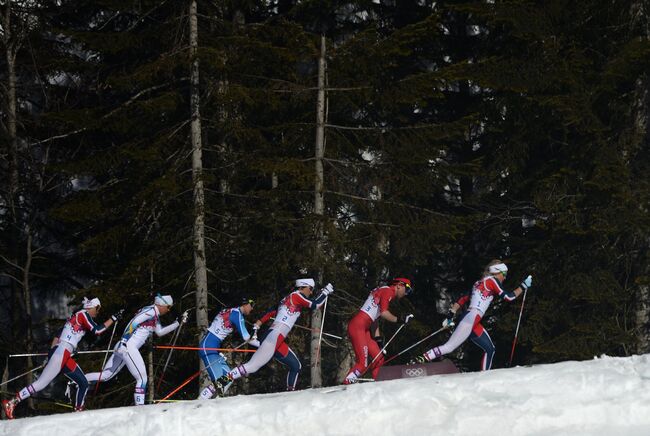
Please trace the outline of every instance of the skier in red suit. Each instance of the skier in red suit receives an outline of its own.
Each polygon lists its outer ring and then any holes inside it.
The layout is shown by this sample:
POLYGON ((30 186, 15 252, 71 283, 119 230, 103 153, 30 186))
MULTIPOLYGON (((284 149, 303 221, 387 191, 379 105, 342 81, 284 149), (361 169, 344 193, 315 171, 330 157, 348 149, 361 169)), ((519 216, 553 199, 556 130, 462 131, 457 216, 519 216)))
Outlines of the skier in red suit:
POLYGON ((412 292, 411 281, 406 278, 394 278, 388 286, 384 286, 373 289, 359 311, 350 321, 348 325, 348 332, 356 357, 355 364, 344 380, 344 384, 349 384, 357 382, 359 377, 366 372, 369 360, 374 360, 372 371, 372 378, 376 377, 383 362, 383 355, 378 357, 381 351, 378 321, 379 317, 390 322, 406 324, 414 315, 410 315, 398 317, 388 310, 389 304, 394 298, 400 299, 412 292))

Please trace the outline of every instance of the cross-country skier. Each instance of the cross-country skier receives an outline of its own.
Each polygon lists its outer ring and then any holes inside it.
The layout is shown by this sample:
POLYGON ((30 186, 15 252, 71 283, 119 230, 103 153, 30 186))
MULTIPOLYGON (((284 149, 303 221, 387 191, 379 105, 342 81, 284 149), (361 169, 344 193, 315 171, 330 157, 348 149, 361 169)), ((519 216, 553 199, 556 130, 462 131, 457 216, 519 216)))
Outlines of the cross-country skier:
POLYGON ((281 301, 278 307, 276 317, 268 333, 259 347, 248 362, 238 366, 227 373, 218 380, 218 385, 222 389, 233 380, 245 377, 257 371, 272 359, 276 351, 281 347, 290 331, 304 309, 316 310, 323 305, 328 295, 334 292, 332 284, 328 283, 321 291, 320 295, 313 300, 309 298, 312 294, 315 284, 313 278, 296 279, 295 290, 281 301))
POLYGON ((216 391, 214 384, 219 378, 227 373, 230 369, 226 362, 225 357, 218 351, 214 348, 220 348, 223 340, 235 330, 237 330, 244 341, 255 347, 259 347, 260 343, 256 337, 252 337, 246 328, 244 317, 250 315, 254 306, 254 300, 249 298, 244 298, 239 306, 222 310, 217 314, 200 343, 200 349, 198 352, 205 365, 207 371, 212 382, 201 391, 199 399, 210 399, 215 395, 216 391))
MULTIPOLYGON (((292 391, 296 389, 297 383, 302 367, 302 365, 296 353, 290 348, 286 342, 282 342, 277 348, 273 356, 274 359, 284 365, 287 366, 288 370, 286 381, 286 391, 292 391)), ((277 308, 272 308, 256 321, 253 327, 255 333, 254 336, 257 336, 257 332, 262 325, 277 315, 277 308)), ((272 329, 268 329, 259 334, 259 340, 262 341, 266 338, 272 329)))
POLYGON ((382 348, 377 319, 381 318, 390 322, 406 324, 414 316, 410 314, 398 317, 388 310, 390 302, 395 298, 401 299, 406 295, 410 295, 412 291, 411 282, 406 278, 394 278, 388 286, 383 286, 373 289, 359 311, 348 323, 348 334, 352 343, 356 358, 355 363, 344 380, 343 384, 349 384, 357 382, 359 377, 366 372, 369 360, 374 360, 372 370, 372 378, 376 377, 384 360, 383 355, 378 357, 382 348))
MULTIPOLYGON (((455 330, 447 342, 441 346, 435 347, 415 359, 416 363, 423 363, 434 359, 452 352, 469 338, 484 351, 481 366, 482 371, 491 369, 495 352, 495 347, 488 333, 481 324, 481 320, 494 298, 499 297, 507 301, 513 301, 532 285, 532 276, 528 276, 514 291, 507 292, 502 289, 501 284, 506 279, 508 268, 502 261, 497 259, 492 261, 487 265, 482 278, 474 284, 469 301, 468 310, 464 312, 455 330)), ((450 327, 454 326, 453 318, 462 305, 466 303, 466 299, 462 298, 454 304, 442 324, 443 327, 450 327)))
POLYGON ((113 355, 109 358, 101 372, 90 373, 86 377, 89 383, 100 381, 107 381, 114 377, 125 365, 136 381, 134 396, 135 405, 145 405, 145 396, 148 380, 145 364, 139 350, 149 337, 155 332, 157 336, 163 336, 177 329, 181 323, 187 322, 188 310, 181 315, 181 322, 177 320, 163 328, 160 322, 160 316, 167 314, 173 305, 173 300, 171 296, 158 294, 154 300, 154 304, 142 307, 129 322, 123 333, 121 340, 115 346, 113 355))
POLYGON ((53 347, 49 354, 49 359, 40 376, 35 382, 19 391, 13 399, 2 402, 5 413, 8 419, 14 419, 14 410, 17 404, 42 390, 61 372, 78 384, 77 394, 75 400, 75 411, 82 411, 88 387, 82 370, 71 357, 74 353, 80 341, 87 331, 99 336, 103 333, 121 316, 122 310, 112 316, 101 325, 96 324, 93 319, 99 312, 101 305, 99 298, 83 298, 82 309, 74 313, 66 322, 58 338, 53 341, 53 347))

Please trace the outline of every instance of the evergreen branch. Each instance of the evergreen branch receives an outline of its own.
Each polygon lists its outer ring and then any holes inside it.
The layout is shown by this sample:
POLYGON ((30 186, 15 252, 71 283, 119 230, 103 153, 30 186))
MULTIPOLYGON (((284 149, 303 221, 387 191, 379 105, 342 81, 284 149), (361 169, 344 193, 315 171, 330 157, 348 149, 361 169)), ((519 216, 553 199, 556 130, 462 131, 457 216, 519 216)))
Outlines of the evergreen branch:
POLYGON ((165 0, 153 7, 148 11, 145 13, 129 27, 126 31, 129 32, 131 31, 154 11, 168 2, 165 0))
POLYGON ((24 283, 19 279, 12 275, 8 273, 3 273, 5 272, 1 273, 0 272, 0 276, 4 276, 9 278, 13 280, 22 286, 24 286, 24 283))
POLYGON ((119 11, 117 12, 116 12, 104 22, 101 26, 97 28, 98 31, 102 31, 107 25, 117 17, 119 16, 121 12, 119 11))
MULTIPOLYGON (((370 87, 325 87, 325 92, 340 92, 353 91, 373 89, 370 87)), ((316 87, 302 87, 298 90, 284 89, 275 89, 271 92, 278 93, 290 93, 299 92, 316 91, 319 89, 316 87)), ((241 88, 250 89, 245 87, 241 88)), ((273 80, 272 78, 268 80, 273 80)))
POLYGON ((358 221, 356 220, 352 223, 355 225, 364 225, 377 226, 384 227, 401 228, 402 226, 403 225, 384 223, 378 222, 358 221))
POLYGON ((0 254, 0 258, 6 262, 6 263, 15 268, 23 272, 24 272, 24 268, 20 266, 16 263, 5 257, 4 255, 0 254))
POLYGON ((32 143, 32 145, 38 145, 64 138, 83 132, 87 130, 87 128, 82 128, 66 133, 67 134, 56 135, 37 142, 32 143))
MULTIPOLYGON (((153 86, 145 89, 139 92, 130 98, 124 103, 120 105, 108 113, 102 116, 99 120, 103 120, 108 118, 120 110, 131 105, 135 101, 143 95, 148 93, 154 91, 161 89, 169 85, 169 83, 165 83, 165 84, 153 86)), ((44 139, 40 141, 34 142, 30 145, 38 145, 50 142, 80 133, 88 130, 88 126, 65 134, 57 135, 44 139)))
MULTIPOLYGON (((239 236, 237 234, 233 234, 217 229, 214 227, 206 224, 205 226, 206 230, 211 230, 217 233, 219 233, 225 235, 230 238, 235 239, 239 236)), ((218 245, 216 241, 212 239, 211 240, 217 245, 218 245)), ((243 217, 236 217, 237 219, 241 219, 243 217)))
MULTIPOLYGON (((248 74, 241 74, 242 77, 246 77, 265 80, 269 82, 275 82, 287 85, 291 87, 298 88, 298 90, 293 90, 289 89, 283 90, 273 90, 273 92, 292 92, 297 91, 301 92, 306 91, 317 91, 319 88, 316 86, 312 86, 308 87, 300 84, 282 79, 272 78, 264 76, 248 74)), ((327 92, 331 91, 335 92, 340 91, 352 91, 374 89, 370 86, 358 86, 356 87, 325 87, 325 91, 327 92)))
POLYGON ((145 89, 137 93, 124 103, 119 106, 103 116, 99 119, 105 119, 109 117, 118 111, 125 107, 129 106, 140 97, 145 94, 167 87, 170 83, 165 83, 160 85, 156 85, 145 89))
MULTIPOLYGON (((359 86, 357 87, 325 87, 325 91, 329 92, 330 91, 339 91, 343 92, 346 91, 350 91, 365 90, 374 89, 373 87, 369 86, 359 86)), ((318 88, 313 88, 316 89, 318 88)))
POLYGON ((272 78, 264 76, 248 74, 241 74, 242 77, 246 77, 258 79, 266 80, 270 82, 275 82, 284 84, 298 88, 302 90, 317 90, 317 87, 306 87, 302 85, 287 80, 281 79, 272 78))
MULTIPOLYGON (((373 162, 365 160, 355 161, 340 159, 327 158, 323 158, 323 160, 330 164, 334 163, 341 164, 347 166, 369 166, 376 167, 380 165, 386 165, 382 163, 373 162)), ((336 167, 333 164, 332 167, 336 167)))
POLYGON ((323 192, 330 194, 342 197, 354 199, 368 202, 379 203, 397 206, 424 212, 429 214, 438 216, 447 217, 447 215, 443 213, 434 211, 429 209, 416 206, 406 203, 387 200, 375 199, 368 198, 350 194, 327 190, 323 192))
POLYGON ((259 200, 265 199, 264 197, 253 195, 236 194, 224 192, 208 188, 204 188, 204 191, 218 194, 220 195, 233 197, 238 198, 246 198, 261 199, 259 200))
MULTIPOLYGON (((182 121, 169 135, 168 133, 167 139, 171 139, 179 131, 185 126, 191 122, 191 120, 189 119, 182 121)), ((177 153, 176 151, 172 156, 177 153)))
POLYGON ((215 246, 218 247, 221 245, 214 239, 206 235, 204 235, 204 238, 208 241, 214 243, 215 246))
POLYGON ((352 305, 359 306, 363 303, 363 299, 361 299, 347 291, 339 288, 337 288, 335 294, 331 294, 336 296, 333 298, 339 299, 352 304, 352 305))
MULTIPOLYGON (((427 124, 408 126, 399 127, 393 126, 367 126, 369 127, 361 126, 354 127, 352 126, 347 126, 332 124, 325 124, 325 127, 328 127, 341 130, 369 130, 392 131, 398 130, 400 131, 405 130, 403 131, 413 130, 433 128, 438 128, 441 126, 438 124, 427 124)), ((308 125, 312 125, 312 123, 296 123, 299 124, 308 125)))

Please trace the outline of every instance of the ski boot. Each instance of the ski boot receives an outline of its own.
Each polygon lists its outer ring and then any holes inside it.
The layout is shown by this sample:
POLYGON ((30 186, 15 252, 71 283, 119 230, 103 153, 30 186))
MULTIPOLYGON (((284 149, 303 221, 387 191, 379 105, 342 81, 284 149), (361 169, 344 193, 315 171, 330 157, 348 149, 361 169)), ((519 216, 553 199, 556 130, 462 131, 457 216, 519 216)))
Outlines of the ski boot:
POLYGON ((232 383, 234 379, 229 375, 231 374, 226 373, 215 381, 214 383, 217 388, 218 388, 220 392, 220 396, 224 396, 227 391, 232 383))
POLYGON ((437 346, 427 352, 412 359, 408 363, 409 365, 422 364, 430 362, 434 360, 443 357, 437 346))
POLYGON ((10 400, 3 400, 2 402, 2 406, 7 417, 7 419, 14 419, 14 410, 19 401, 17 398, 14 398, 10 400))

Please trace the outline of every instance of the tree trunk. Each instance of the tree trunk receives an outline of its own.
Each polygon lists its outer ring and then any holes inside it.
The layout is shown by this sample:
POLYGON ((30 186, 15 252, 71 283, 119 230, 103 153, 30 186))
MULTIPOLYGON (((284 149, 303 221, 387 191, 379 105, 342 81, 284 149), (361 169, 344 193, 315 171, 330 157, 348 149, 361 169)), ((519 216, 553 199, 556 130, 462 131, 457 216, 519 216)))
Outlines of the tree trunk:
MULTIPOLYGON (((315 152, 315 183, 314 212, 317 217, 315 232, 316 242, 314 260, 321 266, 323 259, 323 245, 324 231, 323 227, 324 213, 324 176, 323 163, 325 143, 325 130, 326 108, 325 86, 326 64, 325 56, 326 52, 325 36, 321 34, 321 45, 318 66, 317 120, 316 127, 315 152)), ((314 329, 311 335, 310 353, 311 359, 311 387, 322 387, 322 377, 320 359, 320 334, 314 329)), ((311 325, 315 329, 320 329, 323 313, 319 310, 312 312, 311 325)), ((323 277, 322 267, 319 266, 317 277, 318 283, 321 284, 323 277)))
MULTIPOLYGON (((199 83, 199 61, 197 53, 198 45, 198 35, 197 4, 196 0, 190 0, 189 16, 190 32, 190 59, 191 63, 190 84, 192 163, 192 170, 194 210, 193 243, 196 296, 196 320, 199 337, 208 329, 208 304, 207 271, 205 247, 205 202, 203 178, 201 125, 199 83)), ((204 363, 200 361, 201 374, 199 380, 199 387, 203 386, 209 382, 208 376, 204 370, 204 363)))
MULTIPOLYGON (((147 368, 148 374, 153 375, 154 373, 154 366, 153 345, 153 341, 151 338, 148 342, 147 363, 147 368)), ((147 391, 149 404, 154 404, 154 397, 156 393, 157 382, 155 377, 152 377, 151 386, 147 391)), ((162 393, 158 393, 159 395, 162 393)))
MULTIPOLYGON (((23 321, 25 326, 25 349, 27 353, 31 353, 33 349, 32 318, 31 290, 29 280, 32 257, 32 236, 29 224, 22 231, 21 214, 18 205, 20 176, 18 148, 17 119, 17 97, 16 56, 19 49, 22 36, 20 32, 14 33, 12 29, 12 0, 7 0, 2 19, 3 31, 2 40, 5 50, 5 59, 7 67, 6 90, 6 123, 9 163, 9 173, 8 200, 9 217, 14 229, 13 236, 11 236, 9 257, 15 271, 15 279, 21 283, 22 293, 15 292, 16 302, 23 306, 22 321, 19 308, 13 308, 13 326, 23 321), (21 268, 18 251, 20 238, 18 235, 21 230, 26 237, 25 254, 25 263, 21 268)), ((26 359, 26 368, 31 368, 34 364, 31 356, 26 359)), ((33 373, 29 373, 26 377, 27 384, 34 382, 33 373)), ((33 399, 29 398, 29 408, 34 408, 33 399)), ((15 289, 15 282, 11 287, 15 289)))
MULTIPOLYGON (((635 322, 636 338, 636 348, 635 352, 638 354, 644 354, 650 352, 650 286, 644 283, 638 285, 636 296, 636 318, 635 322)), ((649 141, 647 127, 648 119, 650 115, 648 108, 649 93, 647 77, 638 78, 635 94, 635 100, 634 133, 633 137, 639 140, 647 143, 649 141)), ((646 260, 645 271, 640 272, 646 276, 650 275, 649 267, 647 257, 646 260)), ((650 238, 645 237, 645 247, 650 246, 650 238)))
MULTIPOLYGON (((153 404, 156 395, 160 395, 159 389, 158 374, 154 366, 153 339, 153 337, 150 337, 147 342, 148 349, 147 354, 147 372, 151 378, 150 387, 147 391, 148 398, 149 404, 153 404)), ((150 291, 153 296, 154 293, 154 268, 153 263, 150 266, 150 291)))
MULTIPOLYGON (((23 282, 23 294, 26 323, 25 332, 26 336, 25 340, 26 344, 26 353, 31 354, 33 351, 33 338, 32 315, 31 292, 31 288, 29 279, 33 254, 32 247, 32 237, 31 228, 28 223, 25 229, 26 237, 27 235, 26 248, 26 257, 23 269, 22 284, 23 282)), ((26 379, 27 385, 31 385, 34 380, 32 371, 26 375, 26 379)), ((33 358, 29 355, 26 360, 27 368, 33 368, 33 358)), ((34 407, 33 401, 30 396, 29 406, 30 408, 34 407)))
POLYGON ((13 34, 11 26, 11 0, 7 0, 2 24, 4 28, 3 42, 5 49, 5 60, 7 64, 7 87, 6 110, 7 124, 9 164, 9 170, 10 180, 8 200, 12 218, 17 221, 17 214, 15 201, 18 188, 19 171, 18 167, 17 130, 17 110, 16 87, 16 68, 15 64, 17 43, 13 34))
MULTIPOLYGON (((637 79, 634 98, 633 117, 633 141, 640 141, 640 148, 647 147, 650 142, 650 137, 647 126, 650 119, 650 79, 647 73, 637 79)), ((636 338, 636 353, 641 354, 650 352, 650 287, 646 284, 640 284, 637 289, 636 300, 637 305, 636 310, 635 329, 637 333, 636 338)), ((650 38, 650 20, 649 11, 644 8, 645 2, 637 1, 631 5, 631 25, 645 30, 643 36, 646 40, 650 38)), ((648 277, 650 273, 647 259, 645 259, 646 265, 642 274, 648 277)), ((646 238, 645 246, 650 245, 650 238, 646 238)))

